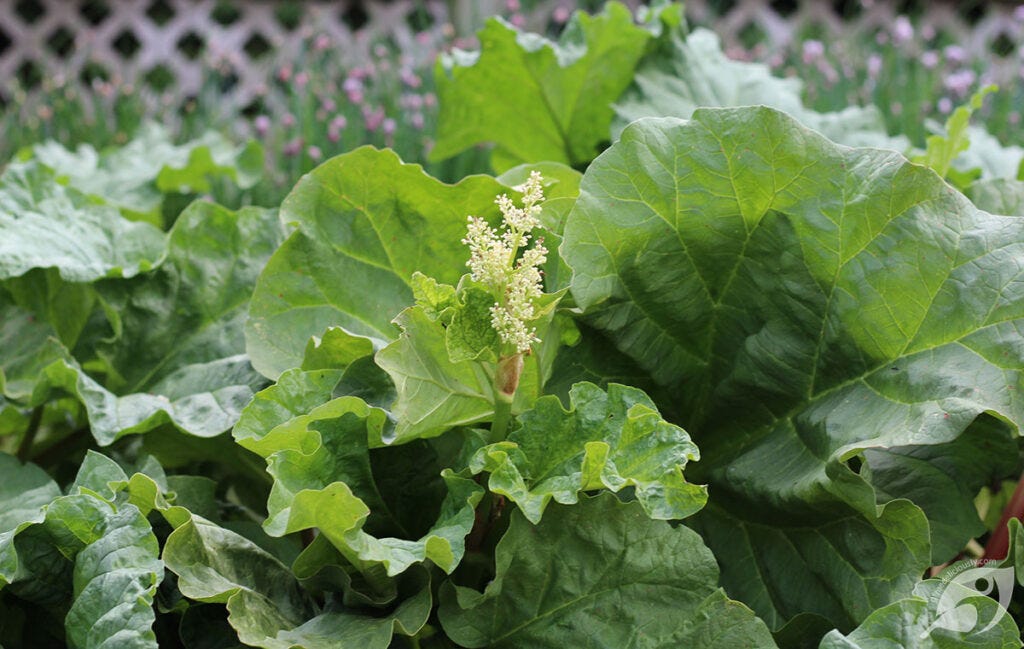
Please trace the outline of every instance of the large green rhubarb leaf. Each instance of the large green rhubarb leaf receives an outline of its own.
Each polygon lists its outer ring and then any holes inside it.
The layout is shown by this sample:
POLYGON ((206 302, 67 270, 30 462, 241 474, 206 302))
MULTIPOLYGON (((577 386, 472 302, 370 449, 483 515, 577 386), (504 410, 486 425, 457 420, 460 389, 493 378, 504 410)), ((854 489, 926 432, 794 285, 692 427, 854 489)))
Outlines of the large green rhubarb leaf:
POLYGON ((225 603, 229 614, 228 620, 244 644, 269 649, 334 649, 338 647, 359 647, 365 649, 387 649, 395 632, 412 636, 425 624, 431 608, 429 581, 423 571, 410 575, 406 586, 408 597, 392 610, 367 614, 351 609, 330 607, 317 615, 308 596, 304 594, 291 571, 272 556, 248 540, 196 516, 173 531, 167 541, 163 556, 167 567, 178 576, 178 587, 185 597, 203 602, 225 603))
POLYGON ((698 647, 702 649, 746 647, 776 647, 768 630, 746 607, 727 598, 717 585, 718 569, 713 556, 693 530, 648 519, 638 503, 622 504, 608 493, 569 507, 553 507, 536 528, 517 513, 496 549, 496 576, 483 593, 448 583, 442 587, 440 617, 444 630, 461 647, 556 649, 560 647, 588 647, 610 649, 698 647))
MULTIPOLYGON (((992 580, 995 569, 968 569, 951 579, 927 579, 916 586, 912 597, 900 600, 874 612, 856 629, 845 637, 837 631, 832 631, 821 640, 820 649, 944 649, 958 647, 983 647, 987 649, 1017 649, 1021 646, 1020 633, 1011 616, 995 601, 961 579, 970 575, 978 579, 992 580)), ((1003 585, 1012 589, 1013 576, 1009 573, 1009 583, 1003 585)))
POLYGON ((230 428, 264 379, 252 369, 245 354, 242 327, 250 294, 261 267, 281 239, 274 212, 249 207, 236 213, 210 203, 196 202, 181 215, 170 235, 166 260, 156 272, 130 280, 97 284, 113 326, 115 338, 98 346, 107 378, 102 382, 84 372, 80 364, 60 344, 48 326, 32 322, 32 316, 14 306, 0 307, 25 327, 5 324, 0 333, 8 343, 0 357, 0 386, 6 395, 33 406, 42 404, 57 392, 68 392, 84 402, 93 436, 105 446, 124 434, 146 431, 168 421, 185 431, 200 436, 214 436, 230 428))
POLYGON ((261 175, 264 163, 262 146, 253 140, 239 147, 223 136, 212 131, 182 145, 174 145, 167 130, 158 124, 148 123, 142 127, 136 137, 123 147, 100 152, 88 145, 81 145, 72 151, 52 141, 34 145, 19 157, 35 160, 51 169, 58 181, 120 209, 130 216, 141 215, 157 219, 165 192, 198 193, 211 191, 211 181, 218 177, 226 177, 242 188, 252 187, 261 175))
POLYGON ((57 183, 53 174, 35 162, 12 163, 0 178, 0 279, 16 277, 38 268, 54 268, 65 281, 86 282, 106 277, 130 277, 154 267, 164 252, 164 234, 151 224, 128 221, 115 207, 57 183))
POLYGON ((969 427, 982 412, 1018 428, 1023 421, 1020 331, 1024 314, 1024 285, 1018 279, 1024 220, 981 212, 932 172, 888 151, 839 147, 780 112, 762 108, 696 110, 692 120, 652 119, 638 121, 586 172, 578 201, 567 223, 561 253, 575 272, 572 293, 589 320, 671 392, 681 422, 701 449, 702 461, 690 469, 689 478, 708 482, 716 504, 692 519, 723 563, 723 585, 777 629, 803 611, 819 615, 846 632, 875 609, 907 596, 924 568, 935 561, 930 548, 953 548, 967 531, 936 514, 934 504, 945 501, 966 512, 964 485, 977 484, 977 471, 989 472, 986 461, 943 467, 943 458, 919 449, 899 462, 924 462, 937 469, 872 482, 871 463, 912 448, 976 440, 969 427), (920 498, 921 508, 901 499, 879 506, 879 498, 920 498), (921 499, 923 483, 942 492, 921 499))
POLYGON ((0 482, 0 588, 10 583, 18 572, 19 563, 14 544, 14 537, 28 526, 43 521, 45 514, 45 506, 61 495, 59 488, 41 468, 31 464, 21 464, 16 458, 0 452, 0 474, 3 478, 0 482))
POLYGON ((604 488, 615 491, 632 485, 637 500, 650 517, 663 520, 683 519, 698 511, 707 500, 706 489, 686 482, 681 471, 689 461, 699 459, 698 450, 684 430, 664 421, 647 395, 635 388, 613 384, 605 391, 590 383, 579 383, 570 390, 571 411, 564 411, 557 397, 551 396, 538 400, 534 409, 520 415, 521 426, 504 441, 480 449, 469 462, 472 472, 489 472, 489 489, 514 501, 529 521, 537 523, 550 500, 565 504, 577 503, 580 492, 604 488))
POLYGON ((54 535, 72 536, 83 544, 75 556, 73 603, 65 620, 68 645, 75 649, 95 649, 112 646, 140 648, 158 647, 152 627, 155 617, 153 602, 157 587, 163 577, 163 565, 159 558, 158 542, 147 520, 133 504, 124 503, 116 507, 90 494, 79 494, 58 499, 48 507, 46 525, 54 535))
POLYGON ((1018 216, 1024 216, 1024 180, 1016 180, 1004 178, 994 178, 986 180, 981 180, 973 183, 967 188, 966 193, 979 208, 994 214, 1018 216))
POLYGON ((350 563, 366 571, 379 564, 391 576, 401 573, 414 564, 429 560, 447 572, 454 570, 464 554, 466 537, 474 524, 474 509, 484 492, 473 480, 444 470, 431 460, 432 452, 425 442, 372 451, 370 447, 383 447, 393 425, 386 412, 348 395, 312 407, 316 401, 330 396, 330 383, 339 377, 327 371, 306 372, 296 369, 285 373, 277 384, 259 394, 244 414, 235 435, 239 444, 266 457, 274 483, 268 503, 268 518, 263 526, 272 535, 277 536, 317 527, 350 563), (411 517, 403 513, 410 508, 384 484, 388 478, 374 474, 373 455, 383 455, 392 466, 401 464, 410 468, 403 473, 402 483, 421 485, 419 500, 412 508, 421 512, 411 517), (290 411, 309 408, 308 412, 289 418, 290 411), (421 513, 434 511, 434 519, 425 521, 421 513), (258 428, 279 421, 273 428, 258 428))
POLYGON ((643 117, 673 117, 688 118, 699 107, 732 107, 750 105, 766 105, 787 112, 806 125, 841 143, 853 146, 876 146, 906 150, 910 144, 905 138, 889 138, 883 119, 878 109, 852 106, 837 113, 819 113, 804 107, 802 100, 802 82, 795 78, 777 78, 765 64, 730 60, 723 52, 717 35, 707 29, 696 29, 684 38, 678 29, 668 28, 638 66, 632 85, 615 104, 616 118, 613 128, 615 138, 628 123, 643 117))
MULTIPOLYGON (((619 3, 609 3, 602 14, 592 17, 576 11, 557 44, 536 34, 524 33, 498 18, 490 19, 478 35, 481 45, 480 52, 455 51, 438 62, 435 76, 441 105, 437 141, 430 157, 443 160, 480 143, 493 142, 496 146, 493 164, 498 172, 522 163, 550 161, 574 165, 589 162, 599 151, 599 145, 607 139, 613 114, 610 105, 630 83, 636 65, 652 36, 648 30, 633 23, 629 10, 619 3)), ((680 21, 678 7, 664 10, 680 21)))
POLYGON ((256 286, 246 330, 248 352, 258 370, 274 380, 285 370, 300 366, 309 340, 334 325, 371 340, 379 347, 398 336, 391 319, 414 301, 410 278, 416 270, 447 284, 455 284, 464 272, 468 253, 462 244, 468 215, 496 219, 495 197, 510 190, 489 177, 473 176, 451 186, 427 176, 419 165, 403 164, 395 153, 365 147, 330 160, 302 178, 282 205, 280 218, 299 227, 269 261, 256 286))

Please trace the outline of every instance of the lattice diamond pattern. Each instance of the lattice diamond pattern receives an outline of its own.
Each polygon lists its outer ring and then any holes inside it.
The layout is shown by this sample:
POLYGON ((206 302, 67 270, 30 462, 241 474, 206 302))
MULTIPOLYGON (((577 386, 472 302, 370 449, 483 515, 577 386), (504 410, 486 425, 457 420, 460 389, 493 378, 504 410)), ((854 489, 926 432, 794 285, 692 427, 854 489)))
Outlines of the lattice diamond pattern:
MULTIPOLYGON (((341 0, 306 3, 296 25, 280 19, 283 0, 244 1, 237 0, 0 0, 0 95, 12 96, 9 80, 42 78, 88 79, 96 69, 110 70, 113 80, 139 81, 156 76, 173 78, 172 89, 185 97, 201 89, 203 69, 211 57, 225 62, 233 72, 225 100, 241 107, 257 101, 276 103, 274 95, 263 96, 271 63, 297 58, 309 33, 322 33, 338 43, 346 64, 357 65, 371 58, 372 44, 389 40, 414 59, 430 50, 416 41, 416 28, 429 30, 437 42, 445 29, 466 33, 475 19, 500 11, 505 0, 341 0)), ((870 34, 890 27, 897 14, 893 0, 877 0, 851 17, 838 15, 834 3, 809 0, 737 0, 719 17, 711 9, 721 10, 722 1, 687 0, 687 12, 695 22, 712 22, 728 47, 739 44, 754 31, 764 36, 769 51, 786 47, 795 37, 795 26, 809 21, 819 25, 827 36, 847 32, 870 34)), ((1020 43, 1024 42, 1024 26, 1008 18, 1015 3, 991 3, 969 22, 958 14, 955 2, 931 3, 920 24, 949 35, 971 52, 992 60, 992 74, 996 82, 1020 73, 1020 43)), ((526 25, 535 28, 558 7, 573 7, 573 0, 539 0, 526 25)), ((634 8, 641 0, 626 0, 634 8)))

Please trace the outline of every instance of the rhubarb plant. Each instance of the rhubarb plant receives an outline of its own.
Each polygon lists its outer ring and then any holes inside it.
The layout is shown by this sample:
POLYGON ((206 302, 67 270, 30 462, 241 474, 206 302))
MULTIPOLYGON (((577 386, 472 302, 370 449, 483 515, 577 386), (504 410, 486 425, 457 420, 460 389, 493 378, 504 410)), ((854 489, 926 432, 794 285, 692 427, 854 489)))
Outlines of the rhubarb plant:
POLYGON ((903 139, 883 134, 870 108, 822 115, 802 106, 799 85, 725 57, 709 31, 687 31, 679 6, 662 3, 636 17, 614 2, 596 17, 576 14, 557 43, 491 20, 474 55, 455 51, 438 66, 441 112, 436 157, 492 142, 495 175, 474 175, 446 184, 388 150, 364 147, 330 159, 299 180, 279 208, 224 207, 202 198, 179 212, 168 196, 205 190, 220 182, 250 183, 253 150, 212 137, 178 147, 153 130, 121 150, 98 152, 44 144, 22 153, 0 177, 0 648, 141 647, 308 649, 497 647, 732 648, 1020 647, 1020 586, 1024 586, 1020 430, 1024 420, 1024 285, 1019 280, 1024 233, 1013 149, 991 147, 960 111, 917 158, 903 139), (973 153, 984 152, 981 178, 965 184, 973 153))

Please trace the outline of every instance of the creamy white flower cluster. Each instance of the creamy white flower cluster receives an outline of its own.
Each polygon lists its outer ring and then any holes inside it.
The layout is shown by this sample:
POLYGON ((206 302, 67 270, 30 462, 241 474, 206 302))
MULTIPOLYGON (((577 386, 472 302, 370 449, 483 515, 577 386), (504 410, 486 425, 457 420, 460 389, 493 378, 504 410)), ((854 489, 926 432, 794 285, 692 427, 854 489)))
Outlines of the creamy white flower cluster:
POLYGON ((542 295, 542 274, 539 267, 547 261, 547 250, 540 238, 517 259, 519 251, 529 243, 532 230, 539 226, 540 203, 544 200, 541 174, 533 170, 527 182, 514 188, 523 194, 522 207, 517 207, 507 195, 501 195, 495 200, 503 216, 503 225, 500 234, 479 217, 469 216, 467 236, 461 241, 470 248, 471 256, 467 263, 473 280, 487 286, 498 299, 491 309, 492 325, 504 343, 514 347, 519 354, 528 351, 533 342, 538 342, 535 329, 528 325, 536 316, 534 300, 542 295))

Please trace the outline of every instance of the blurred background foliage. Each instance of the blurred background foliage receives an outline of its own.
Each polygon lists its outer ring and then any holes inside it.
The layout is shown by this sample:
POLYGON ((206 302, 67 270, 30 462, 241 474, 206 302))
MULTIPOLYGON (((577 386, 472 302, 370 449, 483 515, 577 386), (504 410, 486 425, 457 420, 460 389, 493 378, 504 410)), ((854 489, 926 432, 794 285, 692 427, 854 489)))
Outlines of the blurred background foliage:
MULTIPOLYGON (((98 148, 125 144, 148 120, 167 125, 176 141, 185 141, 212 129, 238 141, 253 137, 263 142, 268 160, 266 181, 246 190, 224 189, 216 198, 229 204, 276 205, 298 177, 328 157, 367 143, 394 148, 406 161, 423 163, 431 174, 449 180, 488 170, 486 151, 477 150, 440 163, 426 162, 438 106, 433 86, 433 62, 439 52, 476 46, 472 33, 493 13, 513 24, 557 38, 573 9, 600 10, 602 1, 501 0, 432 2, 428 0, 325 3, 286 0, 258 3, 207 0, 187 6, 167 0, 135 3, 132 16, 126 18, 118 1, 0 0, 0 160, 8 160, 22 147, 51 138, 69 147, 87 143, 98 148), (264 27, 246 26, 247 13, 259 5, 264 27), (175 64, 190 64, 192 84, 185 84, 175 64), (90 50, 105 52, 106 63, 90 56, 90 50)), ((972 2, 949 3, 848 0, 832 2, 745 0, 700 0, 686 3, 688 23, 716 29, 732 59, 765 62, 777 76, 794 76, 805 80, 805 104, 819 111, 839 110, 851 104, 876 104, 881 110, 891 133, 905 133, 917 146, 924 143, 929 119, 941 122, 978 87, 994 81, 1002 88, 988 100, 978 117, 1003 144, 1024 144, 1020 123, 1024 100, 1024 4, 972 2)))

